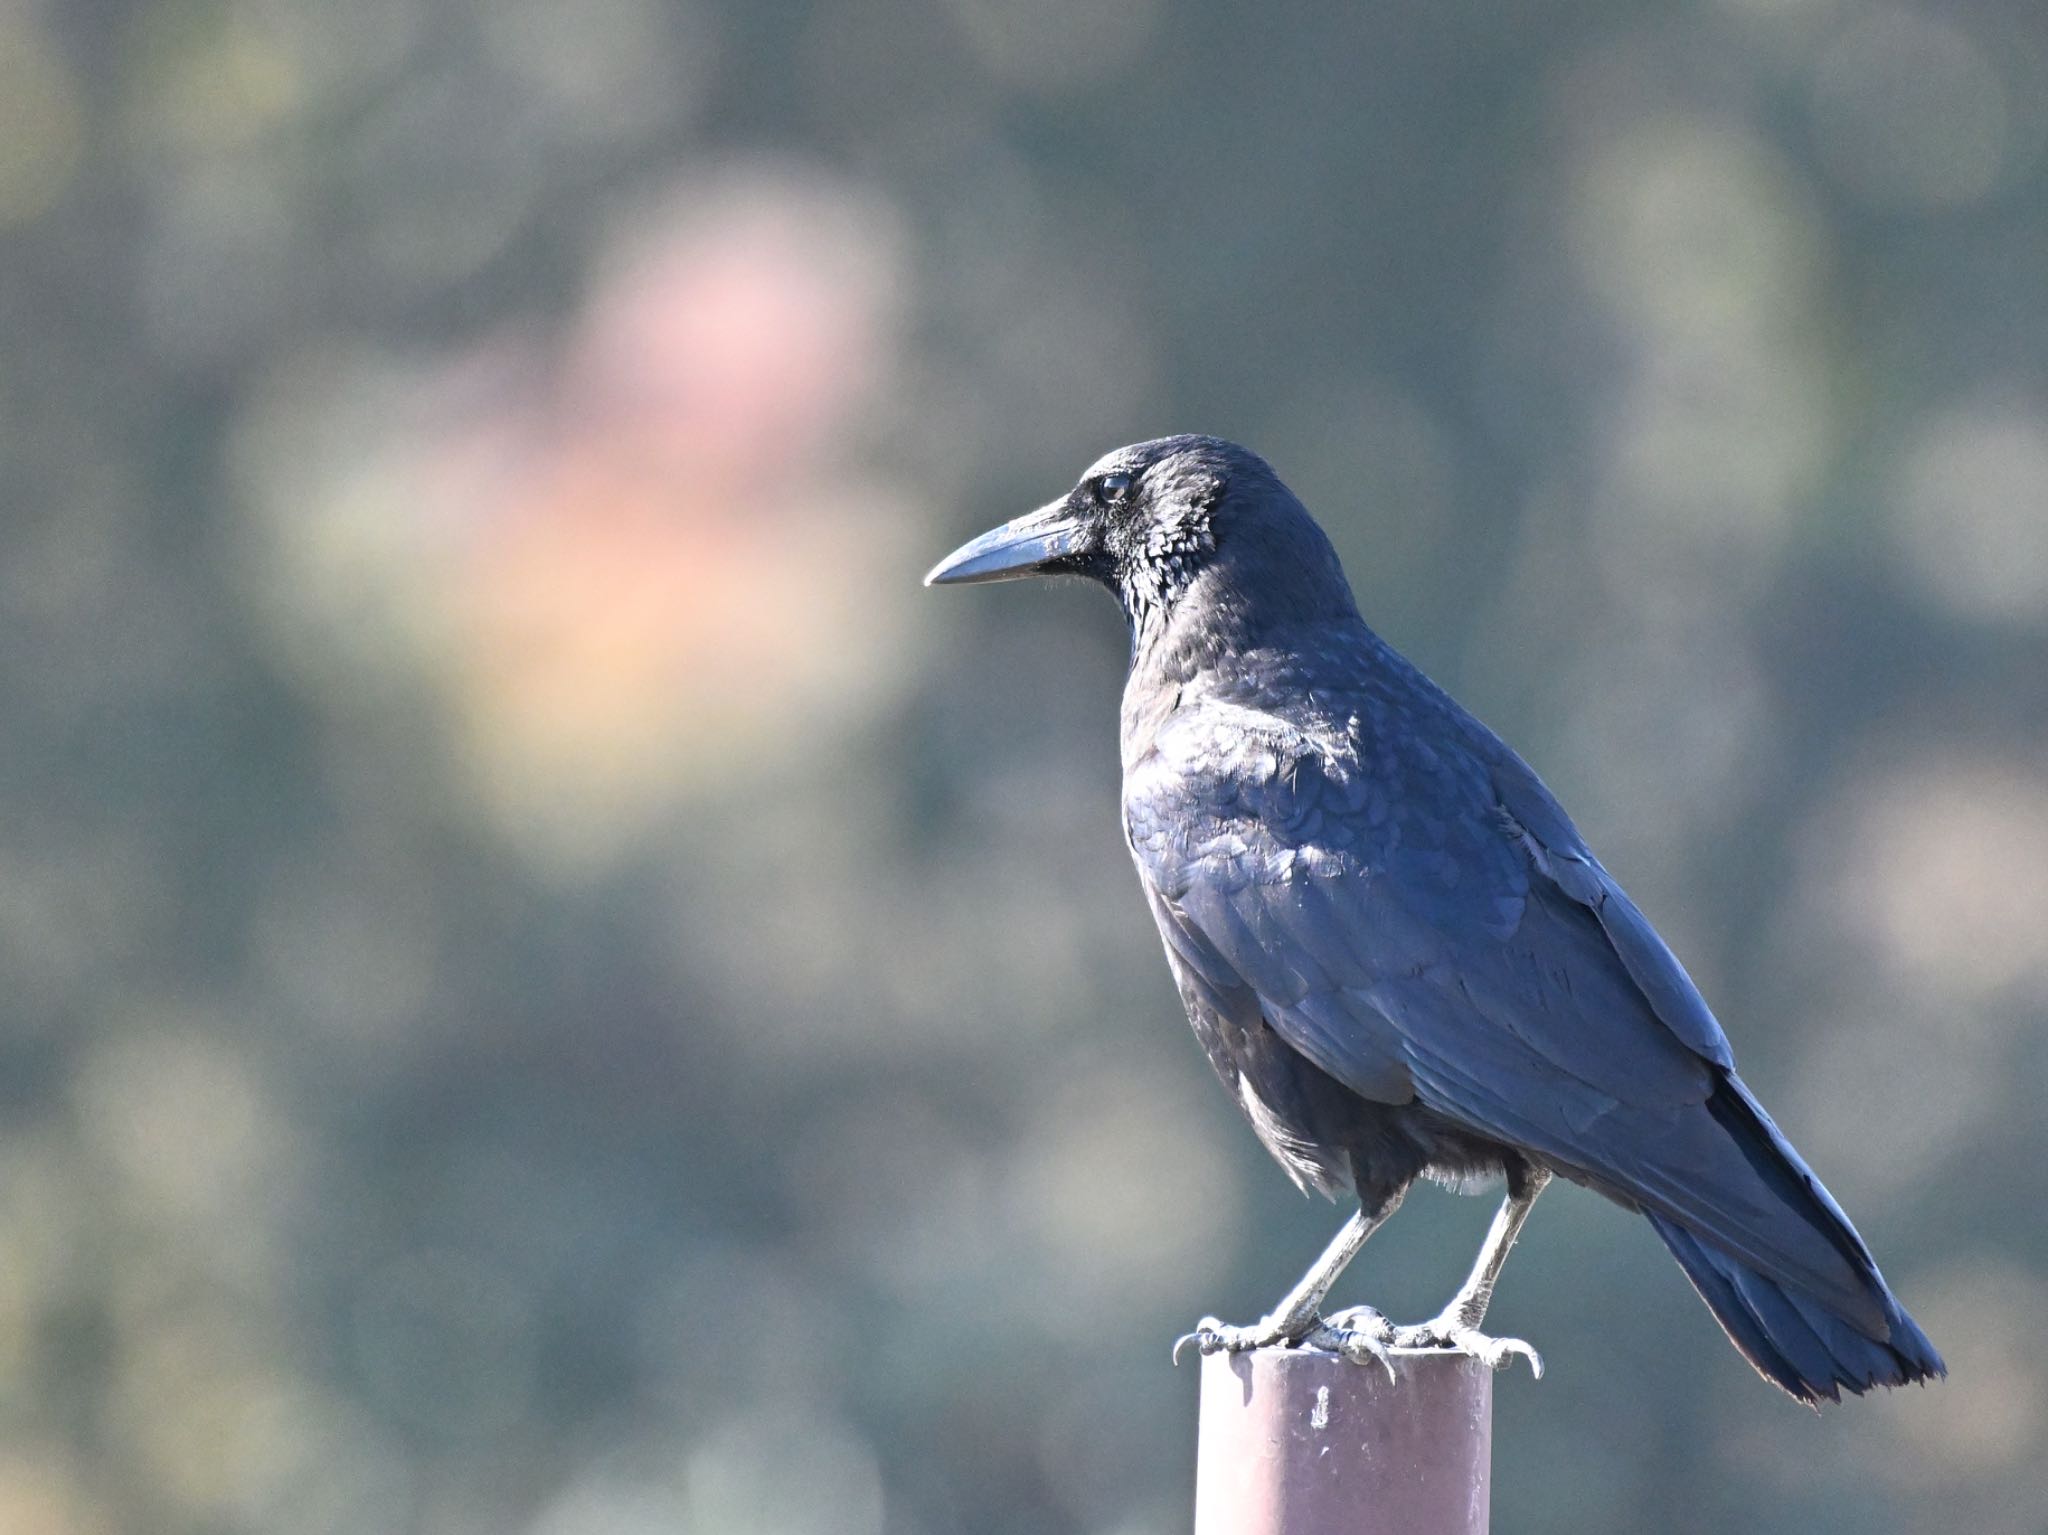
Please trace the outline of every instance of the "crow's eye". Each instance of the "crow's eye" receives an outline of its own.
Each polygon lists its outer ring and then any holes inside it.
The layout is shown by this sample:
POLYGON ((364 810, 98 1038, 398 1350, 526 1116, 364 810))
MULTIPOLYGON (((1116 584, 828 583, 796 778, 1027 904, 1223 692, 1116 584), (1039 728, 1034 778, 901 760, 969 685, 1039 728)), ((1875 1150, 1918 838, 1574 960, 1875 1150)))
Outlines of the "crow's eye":
POLYGON ((1098 477, 1095 487, 1097 497, 1106 504, 1118 504, 1126 498, 1131 488, 1132 477, 1125 473, 1113 473, 1098 477))

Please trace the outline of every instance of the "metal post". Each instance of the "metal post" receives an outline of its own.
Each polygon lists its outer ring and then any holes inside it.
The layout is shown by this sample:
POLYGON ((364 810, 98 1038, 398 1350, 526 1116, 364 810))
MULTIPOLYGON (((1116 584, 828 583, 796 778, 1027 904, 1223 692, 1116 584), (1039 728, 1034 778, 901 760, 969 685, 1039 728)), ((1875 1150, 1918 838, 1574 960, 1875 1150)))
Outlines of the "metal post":
POLYGON ((1474 1358, 1438 1351, 1395 1350, 1395 1381, 1379 1365, 1351 1363, 1331 1354, 1301 1349, 1264 1349, 1245 1353, 1208 1355, 1202 1360, 1195 1535, 1486 1535, 1489 1519, 1492 1371, 1474 1358))

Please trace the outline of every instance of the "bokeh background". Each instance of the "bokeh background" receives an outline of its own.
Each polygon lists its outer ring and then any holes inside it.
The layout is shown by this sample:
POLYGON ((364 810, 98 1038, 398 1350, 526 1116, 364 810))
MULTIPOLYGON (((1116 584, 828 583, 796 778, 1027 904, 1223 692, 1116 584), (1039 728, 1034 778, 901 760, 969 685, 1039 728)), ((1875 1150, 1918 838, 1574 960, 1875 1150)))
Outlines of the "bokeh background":
MULTIPOLYGON (((1200 1312, 1254 1316, 1296 1275, 1342 1214, 1294 1195, 1205 1077, 1118 841, 1114 717, 1124 646, 1112 605, 1079 586, 925 593, 918 575, 961 538, 1059 492, 1101 450, 1174 429, 1219 431, 1267 454, 1332 529, 1371 621, 1529 754, 1702 980, 1760 1091, 1836 1189, 1955 1368, 1949 1384, 1811 1416, 1749 1374, 1643 1226, 1574 1189, 1544 1202, 1493 1313, 1551 1364, 1498 1382, 1497 1517, 1503 1530, 2048 1530, 2048 1115, 2048 13, 2036 1, 1338 2, 1272 9, 1185 0, 6 0, 0 18, 0 1521, 8 1535, 1165 1535, 1190 1517, 1195 1382, 1166 1346, 1200 1312)), ((1341 1293, 1425 1315, 1462 1274, 1491 1204, 1427 1192, 1373 1246, 1341 1293)))

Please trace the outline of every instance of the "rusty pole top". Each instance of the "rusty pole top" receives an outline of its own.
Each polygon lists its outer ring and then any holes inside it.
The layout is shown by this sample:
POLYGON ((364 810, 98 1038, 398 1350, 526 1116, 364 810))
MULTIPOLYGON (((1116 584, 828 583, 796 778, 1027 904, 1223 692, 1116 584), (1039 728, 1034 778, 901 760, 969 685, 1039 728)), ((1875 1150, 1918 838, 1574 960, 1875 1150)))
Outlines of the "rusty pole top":
POLYGON ((1489 1517, 1492 1371, 1471 1357, 1426 1350, 1394 1351, 1395 1380, 1377 1365, 1355 1365, 1334 1355, 1301 1349, 1263 1349, 1248 1353, 1207 1355, 1202 1361, 1195 1535, 1486 1535, 1489 1517))

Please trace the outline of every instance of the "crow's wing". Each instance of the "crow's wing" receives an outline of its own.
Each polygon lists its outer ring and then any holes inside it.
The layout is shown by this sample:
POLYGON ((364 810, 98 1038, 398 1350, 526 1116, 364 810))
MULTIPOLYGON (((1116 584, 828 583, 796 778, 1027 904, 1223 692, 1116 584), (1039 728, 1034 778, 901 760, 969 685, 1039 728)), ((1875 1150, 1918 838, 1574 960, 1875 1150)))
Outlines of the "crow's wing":
POLYGON ((1728 1040, 1689 975, 1643 914, 1587 848, 1562 807, 1525 763, 1502 745, 1489 777, 1501 811, 1540 873, 1594 915, 1620 962, 1660 1021, 1690 1049, 1727 1070, 1735 1068, 1728 1040))
POLYGON ((1722 1032, 1679 963, 1597 862, 1533 772, 1473 722, 1466 731, 1385 730, 1339 748, 1277 721, 1191 709, 1169 722, 1125 781, 1126 832, 1171 951, 1218 986, 1250 985, 1274 1031, 1319 1067, 1369 1100, 1420 1103, 1480 1134, 1523 1148, 1621 1201, 1658 1210, 1735 1254, 1865 1320, 1873 1314, 1852 1231, 1812 1212, 1784 1180, 1804 1180, 1836 1221, 1840 1213, 1800 1163, 1750 1155, 1726 1125, 1730 1092, 1747 1104, 1722 1032))

